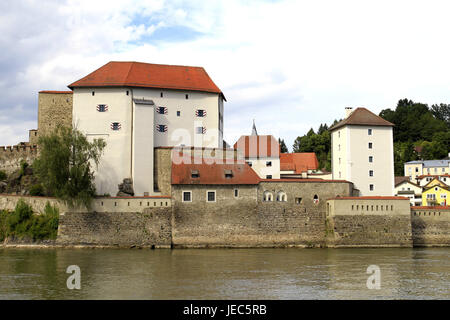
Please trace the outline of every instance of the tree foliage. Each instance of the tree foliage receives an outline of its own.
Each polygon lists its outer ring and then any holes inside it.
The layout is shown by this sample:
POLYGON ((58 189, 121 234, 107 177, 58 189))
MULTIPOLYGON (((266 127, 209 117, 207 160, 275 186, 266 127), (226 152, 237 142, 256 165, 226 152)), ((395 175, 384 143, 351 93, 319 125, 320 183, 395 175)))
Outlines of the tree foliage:
POLYGON ((319 164, 319 168, 331 171, 331 137, 327 124, 321 124, 316 134, 312 128, 311 128, 306 135, 297 137, 294 142, 293 148, 293 152, 314 152, 318 158, 319 164))
POLYGON ((449 154, 450 146, 450 105, 445 104, 433 105, 430 109, 427 104, 413 102, 412 100, 404 99, 399 100, 395 110, 385 109, 381 111, 380 116, 394 124, 393 134, 394 144, 394 166, 396 175, 404 175, 404 163, 410 161, 420 159, 426 160, 437 159, 441 159, 449 154), (421 151, 416 153, 415 149, 421 151))
POLYGON ((33 166, 40 181, 47 195, 56 197, 64 201, 71 207, 84 205, 89 209, 92 199, 95 195, 94 174, 93 175, 92 165, 98 165, 101 156, 106 144, 103 139, 95 139, 90 143, 85 136, 75 128, 58 127, 52 134, 38 138, 40 156, 34 161, 33 166))
POLYGON ((280 139, 279 137, 278 141, 280 146, 281 151, 280 149, 281 153, 288 153, 288 149, 285 143, 284 139, 280 139))

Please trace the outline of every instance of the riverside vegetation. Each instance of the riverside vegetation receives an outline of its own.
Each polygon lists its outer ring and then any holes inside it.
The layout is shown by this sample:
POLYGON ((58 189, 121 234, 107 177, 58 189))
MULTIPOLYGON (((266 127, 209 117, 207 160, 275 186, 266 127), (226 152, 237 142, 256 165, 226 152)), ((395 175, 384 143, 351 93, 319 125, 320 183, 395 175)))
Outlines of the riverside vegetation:
MULTIPOLYGON (((75 128, 59 127, 49 135, 38 138, 40 156, 30 165, 23 161, 19 170, 7 176, 5 172, 0 171, 0 193, 4 193, 37 196, 48 196, 55 197, 71 207, 83 206, 89 208, 92 200, 95 196, 94 173, 92 169, 92 164, 98 165, 101 156, 106 145, 103 139, 96 139, 92 142, 88 141, 87 137, 75 128)), ((56 239, 59 219, 59 213, 57 208, 52 206, 47 202, 44 211, 40 214, 34 213, 32 207, 21 199, 17 204, 14 211, 0 210, 0 241, 10 240, 29 241, 52 240, 56 239)))
POLYGON ((10 212, 6 210, 0 211, 0 241, 4 241, 5 239, 18 240, 23 240, 36 241, 49 239, 52 240, 56 239, 59 219, 59 212, 58 208, 52 206, 47 202, 43 212, 40 214, 34 214, 31 206, 21 199, 17 204, 14 211, 10 212))

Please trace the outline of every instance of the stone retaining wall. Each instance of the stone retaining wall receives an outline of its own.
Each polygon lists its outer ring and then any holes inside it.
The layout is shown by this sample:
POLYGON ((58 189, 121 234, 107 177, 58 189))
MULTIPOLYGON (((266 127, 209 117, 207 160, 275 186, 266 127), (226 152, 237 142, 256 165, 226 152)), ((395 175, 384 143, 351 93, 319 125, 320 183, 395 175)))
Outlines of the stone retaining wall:
POLYGON ((414 246, 450 246, 450 207, 412 207, 411 212, 412 234, 414 246))

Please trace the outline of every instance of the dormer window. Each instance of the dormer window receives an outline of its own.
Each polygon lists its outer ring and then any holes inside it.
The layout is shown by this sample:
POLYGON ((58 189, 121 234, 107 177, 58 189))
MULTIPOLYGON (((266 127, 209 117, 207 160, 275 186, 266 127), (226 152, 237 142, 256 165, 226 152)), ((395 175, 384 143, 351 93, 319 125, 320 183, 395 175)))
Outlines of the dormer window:
POLYGON ((225 178, 232 178, 233 176, 233 174, 232 170, 224 170, 225 176, 225 178))
POLYGON ((156 110, 158 114, 167 114, 168 112, 168 111, 167 107, 160 107, 162 106, 158 107, 157 106, 156 110))
POLYGON ((196 112, 196 116, 199 117, 205 117, 206 115, 206 110, 201 109, 197 109, 196 112))
POLYGON ((194 178, 199 178, 199 171, 197 170, 191 170, 191 177, 194 178))
POLYGON ((104 112, 108 111, 108 106, 105 104, 98 104, 96 108, 98 112, 104 112))

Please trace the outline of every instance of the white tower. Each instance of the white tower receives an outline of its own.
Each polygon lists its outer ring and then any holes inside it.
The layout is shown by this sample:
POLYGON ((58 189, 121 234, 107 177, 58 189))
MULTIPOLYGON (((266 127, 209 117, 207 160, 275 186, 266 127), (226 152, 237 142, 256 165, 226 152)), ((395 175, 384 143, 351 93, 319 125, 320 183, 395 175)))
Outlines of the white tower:
POLYGON ((354 111, 350 108, 346 108, 346 118, 330 128, 332 148, 332 175, 333 179, 351 181, 360 192, 360 196, 392 196, 394 193, 394 169, 393 146, 393 124, 378 116, 364 108, 358 108, 354 111))

